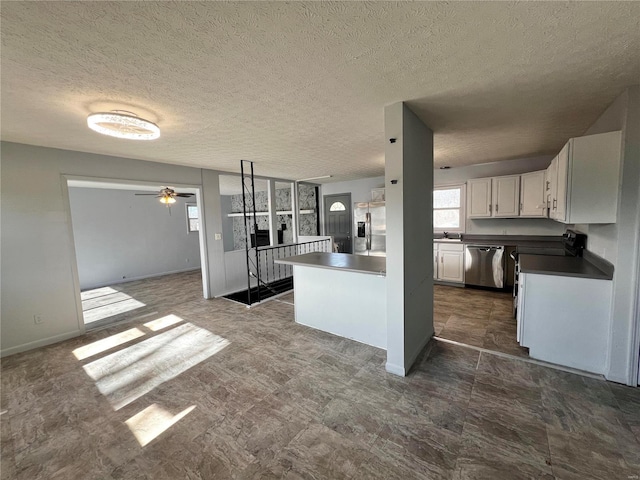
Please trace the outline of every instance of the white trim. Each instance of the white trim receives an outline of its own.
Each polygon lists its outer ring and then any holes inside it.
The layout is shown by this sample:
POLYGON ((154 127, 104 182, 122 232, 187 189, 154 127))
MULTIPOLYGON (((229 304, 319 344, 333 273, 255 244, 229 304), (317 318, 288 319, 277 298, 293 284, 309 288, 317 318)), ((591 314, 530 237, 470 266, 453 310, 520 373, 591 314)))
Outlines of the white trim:
POLYGON ((23 352, 37 348, 46 346, 80 336, 85 333, 84 329, 65 333, 23 344, 0 351, 0 357, 4 357, 23 352))
POLYGON ((388 362, 385 364, 385 368, 387 372, 395 375, 405 377, 406 373, 405 368, 388 362))
POLYGON ((66 221, 68 228, 70 256, 70 265, 72 280, 74 291, 74 296, 79 334, 81 335, 86 332, 81 296, 81 289, 78 270, 74 233, 73 229, 71 208, 69 192, 69 182, 70 178, 66 175, 62 174, 60 180, 63 200, 63 204, 65 211, 66 221))

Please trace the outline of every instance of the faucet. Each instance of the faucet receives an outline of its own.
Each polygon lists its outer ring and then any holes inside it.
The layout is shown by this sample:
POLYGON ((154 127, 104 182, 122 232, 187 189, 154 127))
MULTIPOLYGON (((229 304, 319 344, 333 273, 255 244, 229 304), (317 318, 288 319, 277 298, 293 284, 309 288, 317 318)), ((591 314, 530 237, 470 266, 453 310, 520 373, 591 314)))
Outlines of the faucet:
POLYGON ((443 238, 447 239, 449 234, 448 232, 444 231, 443 234, 443 238))

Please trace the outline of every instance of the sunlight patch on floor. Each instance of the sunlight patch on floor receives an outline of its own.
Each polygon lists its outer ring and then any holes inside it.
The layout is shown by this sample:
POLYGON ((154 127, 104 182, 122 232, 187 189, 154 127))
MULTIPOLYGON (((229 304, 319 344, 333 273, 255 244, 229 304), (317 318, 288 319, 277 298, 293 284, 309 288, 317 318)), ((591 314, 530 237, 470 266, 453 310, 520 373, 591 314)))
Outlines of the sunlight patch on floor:
POLYGON ((136 400, 160 385, 215 354, 231 343, 226 339, 190 323, 186 323, 89 363, 83 366, 84 370, 95 382, 100 392, 107 397, 114 409, 118 410, 136 400))
POLYGON ((111 287, 100 287, 102 288, 97 288, 81 292, 81 300, 83 301, 95 298, 112 294, 118 293, 118 291, 111 287))
POLYGON ((143 325, 153 331, 158 331, 163 329, 169 326, 174 325, 178 323, 183 321, 183 319, 175 315, 171 314, 143 324, 143 325))
POLYGON ((83 346, 73 350, 73 353, 78 360, 82 360, 128 342, 145 335, 146 334, 137 328, 133 328, 94 342, 90 344, 83 346))
POLYGON ((158 405, 154 403, 129 419, 125 422, 139 443, 143 447, 149 443, 196 408, 194 404, 176 415, 174 415, 158 405))
POLYGON ((145 304, 126 295, 127 298, 123 300, 118 300, 112 303, 89 309, 83 311, 84 323, 87 324, 108 318, 120 314, 135 310, 142 307, 146 306, 145 304))

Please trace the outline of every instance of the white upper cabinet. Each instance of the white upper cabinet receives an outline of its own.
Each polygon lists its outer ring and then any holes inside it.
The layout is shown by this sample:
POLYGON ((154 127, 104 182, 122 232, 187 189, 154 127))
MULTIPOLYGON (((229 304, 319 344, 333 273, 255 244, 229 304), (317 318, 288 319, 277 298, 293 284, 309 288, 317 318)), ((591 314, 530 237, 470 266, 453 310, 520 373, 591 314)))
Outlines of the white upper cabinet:
POLYGON ((520 184, 520 217, 547 217, 546 178, 546 172, 542 170, 521 175, 520 184))
POLYGON ((573 224, 577 223, 592 224, 615 223, 617 218, 618 191, 620 167, 621 145, 621 131, 574 138, 569 141, 553 161, 548 170, 550 191, 549 216, 560 222, 573 224))
POLYGON ((515 175, 511 176, 506 176, 496 177, 492 179, 493 216, 510 218, 519 216, 519 210, 520 196, 519 192, 520 186, 520 175, 515 175))
POLYGON ((467 216, 470 218, 476 218, 491 217, 492 213, 491 178, 480 178, 478 179, 472 179, 467 181, 467 216))
POLYGON ((519 216, 519 197, 520 179, 519 175, 498 177, 473 179, 468 180, 467 185, 467 210, 469 218, 510 217, 515 217, 519 216))

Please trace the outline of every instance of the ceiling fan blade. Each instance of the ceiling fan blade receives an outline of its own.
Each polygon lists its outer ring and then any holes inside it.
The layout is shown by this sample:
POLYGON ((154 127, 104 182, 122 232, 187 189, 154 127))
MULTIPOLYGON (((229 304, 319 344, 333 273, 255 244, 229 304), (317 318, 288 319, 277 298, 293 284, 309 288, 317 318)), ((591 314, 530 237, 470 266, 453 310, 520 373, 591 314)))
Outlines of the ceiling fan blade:
POLYGON ((133 195, 142 196, 147 196, 151 195, 158 196, 158 194, 156 193, 136 193, 133 195))
POLYGON ((195 194, 187 193, 178 193, 173 196, 182 197, 191 197, 195 194))

